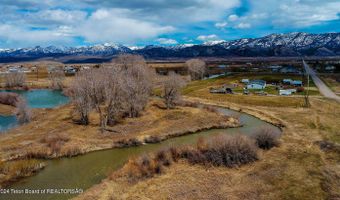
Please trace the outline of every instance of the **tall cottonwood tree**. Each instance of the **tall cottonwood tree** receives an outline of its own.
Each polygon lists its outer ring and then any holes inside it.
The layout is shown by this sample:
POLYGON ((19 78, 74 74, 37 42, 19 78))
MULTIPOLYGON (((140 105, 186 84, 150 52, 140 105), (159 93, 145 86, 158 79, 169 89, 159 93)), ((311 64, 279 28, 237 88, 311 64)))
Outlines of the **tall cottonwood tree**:
POLYGON ((106 125, 114 125, 122 116, 137 117, 145 107, 148 101, 152 87, 152 78, 153 74, 142 57, 137 57, 129 55, 118 56, 118 62, 117 60, 110 66, 90 69, 78 73, 75 78, 72 88, 72 100, 75 106, 75 110, 80 114, 81 122, 86 125, 89 123, 89 115, 91 110, 95 110, 100 116, 100 125, 102 132, 106 127, 106 125))
POLYGON ((79 114, 80 118, 80 124, 87 125, 89 124, 89 117, 92 107, 92 103, 90 95, 89 81, 88 80, 89 74, 83 72, 79 72, 75 77, 70 90, 71 92, 71 99, 73 103, 74 107, 74 110, 79 114))
POLYGON ((134 117, 138 117, 140 113, 145 107, 148 101, 152 88, 152 79, 155 73, 146 63, 143 57, 135 55, 120 55, 114 62, 116 67, 119 69, 124 83, 124 98, 126 106, 128 116, 133 118, 134 117))
POLYGON ((180 88, 184 86, 185 83, 181 76, 173 72, 170 72, 168 76, 165 79, 163 83, 163 96, 165 104, 168 109, 175 107, 175 103, 180 97, 180 88))
POLYGON ((190 75, 192 80, 196 80, 203 79, 206 73, 207 73, 207 69, 206 64, 203 60, 197 59, 191 59, 187 61, 186 60, 186 64, 188 68, 188 71, 190 75))

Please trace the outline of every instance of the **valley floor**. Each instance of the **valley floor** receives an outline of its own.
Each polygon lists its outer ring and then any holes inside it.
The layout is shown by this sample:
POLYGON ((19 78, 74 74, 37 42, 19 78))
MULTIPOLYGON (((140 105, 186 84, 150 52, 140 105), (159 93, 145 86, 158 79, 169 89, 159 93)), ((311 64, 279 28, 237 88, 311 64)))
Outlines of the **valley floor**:
POLYGON ((329 100, 311 98, 311 108, 274 106, 257 106, 231 103, 222 99, 210 97, 204 99, 189 97, 188 99, 240 110, 249 113, 274 124, 284 124, 283 133, 281 140, 281 145, 268 151, 262 151, 260 160, 255 163, 232 169, 221 167, 203 167, 199 165, 192 165, 183 160, 173 164, 163 174, 137 182, 130 182, 125 176, 119 177, 113 175, 122 171, 115 172, 110 178, 105 180, 100 184, 90 189, 75 199, 207 199, 295 199, 340 199, 340 123, 340 104, 329 100))
POLYGON ((6 133, 0 135, 0 186, 20 176, 30 175, 31 170, 37 170, 38 166, 43 167, 43 159, 47 159, 68 156, 73 156, 93 151, 118 147, 126 147, 140 145, 145 142, 155 142, 169 138, 192 133, 205 129, 235 127, 239 126, 238 120, 231 117, 227 117, 205 109, 193 107, 179 107, 169 110, 162 108, 163 105, 160 100, 152 100, 139 118, 131 118, 123 120, 118 124, 110 128, 102 134, 99 129, 99 117, 94 112, 90 118, 91 123, 87 126, 78 125, 73 122, 72 106, 68 105, 54 109, 42 109, 34 110, 34 114, 33 121, 25 125, 10 130, 6 133))

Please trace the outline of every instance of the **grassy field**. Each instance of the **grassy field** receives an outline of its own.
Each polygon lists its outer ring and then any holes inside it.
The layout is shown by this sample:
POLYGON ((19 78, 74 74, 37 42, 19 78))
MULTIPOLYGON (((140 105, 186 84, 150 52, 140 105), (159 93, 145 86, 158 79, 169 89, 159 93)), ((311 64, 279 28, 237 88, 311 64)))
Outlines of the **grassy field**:
MULTIPOLYGON (((232 102, 246 105, 265 106, 276 107, 274 106, 283 107, 287 106, 292 107, 300 107, 304 104, 303 93, 297 93, 297 95, 293 95, 288 97, 278 96, 278 92, 274 86, 268 86, 264 91, 270 94, 274 94, 276 95, 261 96, 250 94, 252 95, 242 95, 244 85, 239 81, 244 78, 255 79, 260 79, 269 81, 272 80, 281 80, 285 78, 290 78, 299 80, 303 79, 299 76, 275 75, 234 75, 230 76, 221 77, 213 79, 209 79, 200 81, 194 81, 190 83, 184 88, 182 90, 182 94, 186 96, 197 97, 201 97, 207 99, 213 100, 217 100, 223 102, 232 102), (209 91, 210 88, 217 88, 222 86, 225 84, 234 84, 238 86, 234 90, 235 94, 211 94, 209 91)), ((317 88, 312 86, 314 84, 311 84, 310 95, 319 95, 317 88)))
MULTIPOLYGON (((268 151, 261 151, 260 160, 248 165, 237 168, 211 167, 190 164, 182 160, 169 166, 163 174, 135 182, 131 182, 124 176, 117 177, 113 175, 98 185, 94 186, 76 199, 205 199, 231 199, 235 200, 254 199, 296 199, 303 200, 340 199, 340 148, 335 145, 340 143, 340 126, 338 122, 340 115, 340 105, 332 101, 316 99, 311 99, 312 108, 307 108, 247 106, 238 105, 242 110, 257 113, 258 117, 269 120, 280 120, 285 126, 281 139, 281 145, 268 151), (320 145, 320 141, 327 141, 330 145, 326 147, 320 145)), ((229 103, 210 100, 201 100, 222 106, 230 106, 229 103)), ((113 174, 124 173, 123 169, 113 174)))
MULTIPOLYGON (((30 88, 46 88, 50 87, 51 83, 50 84, 49 75, 46 66, 39 66, 41 67, 37 67, 36 71, 28 72, 30 73, 25 73, 26 77, 25 85, 29 87, 30 88)), ((5 74, 0 74, 0 88, 4 88, 5 86, 5 77, 4 79, 5 74)), ((73 78, 73 76, 66 76, 65 81, 64 79, 64 84, 67 88, 69 86, 71 81, 73 78)))
MULTIPOLYGON (((110 132, 101 133, 99 129, 99 116, 93 113, 90 118, 91 122, 89 126, 83 126, 73 123, 72 106, 68 105, 60 108, 35 110, 33 121, 28 124, 12 129, 5 134, 0 134, 0 161, 28 159, 42 159, 59 157, 64 156, 72 156, 96 150, 118 147, 123 144, 128 146, 136 143, 140 144, 152 136, 161 139, 165 139, 172 136, 177 136, 196 132, 200 130, 212 128, 234 127, 239 125, 237 120, 230 117, 226 117, 205 109, 190 107, 179 107, 169 110, 162 108, 163 104, 158 100, 152 100, 139 118, 131 118, 125 119, 118 124, 110 128, 110 132)), ((0 167, 0 185, 10 179, 11 172, 3 174, 0 167)))
POLYGON ((336 81, 337 77, 338 79, 340 75, 336 76, 330 75, 322 75, 321 78, 329 88, 335 92, 335 93, 340 94, 340 82, 336 81))

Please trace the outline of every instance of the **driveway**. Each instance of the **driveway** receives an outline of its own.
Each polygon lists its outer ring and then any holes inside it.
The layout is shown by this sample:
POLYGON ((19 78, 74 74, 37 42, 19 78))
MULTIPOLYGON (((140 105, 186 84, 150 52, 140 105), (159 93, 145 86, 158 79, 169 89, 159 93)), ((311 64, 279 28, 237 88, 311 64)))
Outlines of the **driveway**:
POLYGON ((321 94, 328 98, 334 99, 340 102, 340 97, 335 94, 324 82, 320 79, 312 68, 310 68, 308 64, 303 60, 303 63, 306 73, 308 73, 314 82, 316 86, 317 86, 321 94))

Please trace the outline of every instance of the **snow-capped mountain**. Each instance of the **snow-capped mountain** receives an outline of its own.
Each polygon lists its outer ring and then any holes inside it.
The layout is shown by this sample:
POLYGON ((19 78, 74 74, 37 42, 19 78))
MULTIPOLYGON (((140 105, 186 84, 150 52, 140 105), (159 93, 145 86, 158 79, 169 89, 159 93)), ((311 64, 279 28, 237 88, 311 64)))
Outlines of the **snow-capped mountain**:
POLYGON ((273 34, 258 38, 251 38, 228 41, 211 42, 198 45, 190 44, 184 44, 173 46, 158 46, 152 45, 137 48, 133 47, 128 48, 122 45, 112 44, 108 43, 99 45, 80 47, 58 47, 54 46, 44 47, 39 46, 31 48, 7 49, 0 49, 0 62, 10 59, 31 58, 55 57, 66 56, 99 56, 107 57, 114 56, 121 53, 128 53, 139 54, 149 58, 193 57, 217 57, 240 56, 245 56, 249 57, 254 56, 340 56, 340 33, 311 34, 305 33, 289 33, 287 34, 273 34))

